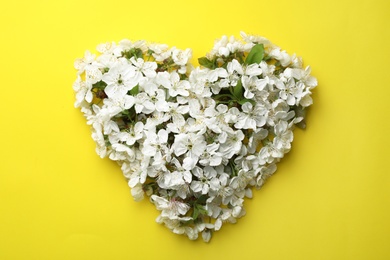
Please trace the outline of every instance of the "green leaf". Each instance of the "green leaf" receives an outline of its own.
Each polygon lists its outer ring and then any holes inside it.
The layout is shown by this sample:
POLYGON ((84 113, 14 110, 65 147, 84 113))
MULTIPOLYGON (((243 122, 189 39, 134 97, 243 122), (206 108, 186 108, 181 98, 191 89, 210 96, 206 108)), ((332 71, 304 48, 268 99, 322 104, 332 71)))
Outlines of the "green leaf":
POLYGON ((198 205, 198 209, 199 213, 203 215, 207 215, 207 211, 202 205, 198 205))
POLYGON ((139 85, 137 85, 134 87, 129 91, 131 95, 135 96, 136 95, 139 93, 139 85))
POLYGON ((216 68, 215 63, 215 61, 210 61, 208 58, 204 57, 200 57, 202 58, 198 58, 198 61, 201 66, 211 69, 215 69, 216 68))
POLYGON ((143 60, 143 53, 141 49, 137 48, 132 48, 132 49, 122 52, 122 54, 125 58, 130 59, 132 57, 138 58, 142 58, 143 60))
POLYGON ((245 104, 245 103, 249 102, 253 105, 255 105, 255 101, 253 100, 248 99, 244 98, 240 100, 237 102, 241 105, 245 104))
POLYGON ((220 100, 222 98, 230 98, 231 100, 235 100, 235 96, 234 96, 230 94, 217 94, 219 95, 215 95, 214 97, 216 100, 220 100))
POLYGON ((237 84, 233 89, 233 94, 236 98, 237 100, 241 100, 243 97, 243 87, 240 79, 237 83, 237 84))
POLYGON ((147 52, 149 56, 150 56, 155 52, 151 49, 147 49, 149 50, 147 52))
POLYGON ((205 203, 207 199, 207 196, 205 195, 203 195, 199 197, 193 205, 193 211, 192 216, 193 220, 196 220, 199 216, 200 215, 207 215, 207 211, 204 207, 203 205, 199 204, 200 203, 205 203))
POLYGON ((296 123, 296 126, 301 129, 306 129, 306 124, 305 119, 301 119, 303 120, 298 123, 296 123))
POLYGON ((201 195, 197 200, 196 203, 198 204, 202 204, 206 203, 206 201, 208 198, 209 197, 205 195, 201 195))
POLYGON ((296 117, 301 117, 303 118, 299 123, 295 123, 297 124, 295 125, 301 129, 305 129, 306 127, 305 116, 306 118, 306 109, 300 106, 296 106, 294 107, 293 107, 295 114, 296 117))
POLYGON ((264 56, 264 45, 262 44, 256 44, 251 50, 247 57, 245 61, 245 64, 250 65, 250 64, 259 63, 261 62, 264 56))
POLYGON ((236 52, 235 55, 235 59, 237 59, 241 64, 244 63, 243 56, 244 58, 244 53, 240 51, 238 52, 236 52))
POLYGON ((137 48, 136 47, 134 52, 137 59, 138 58, 142 58, 143 60, 143 53, 141 49, 137 48))
POLYGON ((92 88, 95 88, 100 90, 104 90, 107 85, 105 82, 101 81, 98 82, 92 85, 92 88))
POLYGON ((198 207, 194 207, 192 217, 194 220, 198 218, 199 214, 199 212, 197 208, 198 207))
POLYGON ((207 215, 207 211, 202 205, 196 204, 194 206, 192 218, 195 220, 196 219, 200 216, 198 215, 207 215))
POLYGON ((263 59, 265 61, 267 61, 271 59, 273 57, 269 56, 264 56, 263 59))

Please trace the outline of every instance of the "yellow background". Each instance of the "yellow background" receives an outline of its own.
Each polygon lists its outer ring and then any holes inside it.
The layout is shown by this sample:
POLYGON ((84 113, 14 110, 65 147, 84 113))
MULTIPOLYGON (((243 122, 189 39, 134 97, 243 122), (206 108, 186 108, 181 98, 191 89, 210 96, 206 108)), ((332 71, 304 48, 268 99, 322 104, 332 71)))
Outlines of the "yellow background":
POLYGON ((0 259, 302 259, 390 259, 390 169, 389 165, 390 127, 389 115, 390 81, 389 63, 390 53, 390 2, 385 0, 342 1, 338 0, 313 1, 309 0, 175 1, 124 1, 37 0, 33 1, 1 1, 0 6, 0 62, 1 90, 0 94, 1 150, 0 175, 0 259), (234 225, 225 225, 208 244, 172 234, 168 229, 154 222, 159 212, 146 200, 139 203, 134 202, 122 173, 115 163, 98 157, 87 125, 80 112, 73 107, 74 98, 72 84, 77 76, 72 63, 88 49, 93 50, 99 43, 127 38, 159 42, 182 48, 193 47, 195 59, 204 55, 222 34, 239 36, 240 30, 265 36, 289 52, 302 56, 306 65, 310 64, 319 84, 314 93, 314 104, 309 111, 306 131, 296 130, 292 151, 281 161, 277 172, 261 190, 254 192, 254 199, 246 201, 247 215, 234 225))

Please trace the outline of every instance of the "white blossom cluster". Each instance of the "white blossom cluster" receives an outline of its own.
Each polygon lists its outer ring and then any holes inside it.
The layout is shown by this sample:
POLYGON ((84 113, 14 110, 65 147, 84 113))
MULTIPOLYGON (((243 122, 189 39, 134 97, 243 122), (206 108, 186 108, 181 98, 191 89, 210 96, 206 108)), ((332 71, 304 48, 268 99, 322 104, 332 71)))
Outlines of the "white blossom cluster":
POLYGON ((295 55, 291 56, 264 38, 241 33, 243 40, 225 36, 218 40, 210 53, 198 60, 202 67, 193 68, 189 62, 192 54, 190 49, 182 50, 167 45, 125 40, 117 43, 100 44, 97 48, 99 55, 94 55, 87 51, 84 57, 75 61, 78 75, 73 87, 76 93, 75 107, 80 107, 92 129, 92 137, 97 145, 96 152, 101 156, 118 162, 128 182, 135 200, 141 200, 146 193, 161 213, 157 219, 157 223, 163 223, 176 234, 185 234, 191 239, 197 239, 200 232, 205 241, 209 241, 213 231, 219 230, 224 222, 236 223, 236 219, 245 216, 244 197, 252 197, 252 187, 260 188, 266 179, 276 171, 276 164, 291 148, 294 125, 303 126, 305 108, 312 104, 311 91, 318 83, 310 74, 310 67, 302 68, 302 60, 295 55))

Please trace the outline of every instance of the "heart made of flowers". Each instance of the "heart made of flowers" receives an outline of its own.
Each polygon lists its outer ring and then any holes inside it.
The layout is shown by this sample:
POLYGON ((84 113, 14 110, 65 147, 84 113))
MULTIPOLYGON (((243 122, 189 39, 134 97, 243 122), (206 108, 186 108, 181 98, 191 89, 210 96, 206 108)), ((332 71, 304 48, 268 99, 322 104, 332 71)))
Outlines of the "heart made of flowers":
POLYGON ((84 58, 76 60, 75 65, 78 75, 73 87, 76 93, 75 106, 80 108, 92 129, 92 137, 97 145, 96 152, 101 156, 118 162, 128 182, 135 200, 142 200, 145 193, 161 212, 156 221, 164 224, 176 234, 185 234, 191 239, 197 239, 199 232, 205 241, 209 241, 213 231, 219 230, 224 222, 236 223, 236 219, 245 215, 244 197, 252 198, 252 187, 260 188, 266 179, 276 171, 276 164, 291 148, 294 126, 304 127, 305 109, 312 104, 311 91, 317 84, 317 80, 310 75, 310 67, 302 68, 302 60, 295 55, 291 56, 263 37, 247 35, 241 32, 242 40, 224 36, 216 42, 210 53, 198 60, 201 66, 194 68, 189 62, 191 55, 191 49, 182 50, 162 44, 123 40, 118 43, 99 44, 97 48, 98 56, 86 51, 84 58))

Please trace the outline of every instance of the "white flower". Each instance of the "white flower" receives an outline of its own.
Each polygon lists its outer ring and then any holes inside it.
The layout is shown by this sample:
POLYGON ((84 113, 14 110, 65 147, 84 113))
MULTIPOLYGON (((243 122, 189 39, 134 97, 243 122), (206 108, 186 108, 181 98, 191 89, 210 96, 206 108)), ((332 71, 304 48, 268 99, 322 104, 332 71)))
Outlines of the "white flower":
POLYGON ((268 136, 268 130, 261 128, 257 128, 250 136, 248 142, 248 152, 251 154, 255 153, 259 145, 261 140, 262 140, 268 136))
POLYGON ((308 90, 304 91, 301 95, 300 100, 299 98, 299 103, 302 107, 306 107, 310 106, 313 102, 312 97, 311 99, 311 94, 310 90, 308 90))
POLYGON ((288 123, 285 121, 281 121, 276 124, 274 128, 275 134, 274 142, 276 148, 281 150, 285 150, 285 152, 289 151, 291 147, 291 143, 293 140, 293 134, 289 127, 288 123))
POLYGON ((256 180, 256 187, 259 188, 263 185, 265 180, 275 172, 277 168, 275 164, 271 164, 267 166, 262 166, 259 171, 259 174, 256 180))
POLYGON ((84 58, 78 59, 74 62, 74 66, 78 71, 78 73, 79 75, 83 73, 89 67, 97 66, 96 65, 97 63, 95 59, 96 55, 89 53, 91 52, 87 50, 86 52, 85 50, 84 58))
POLYGON ((172 172, 168 175, 165 176, 165 185, 171 189, 172 189, 176 190, 181 188, 181 187, 187 183, 190 183, 192 179, 191 173, 187 170, 181 167, 181 168, 172 172))
POLYGON ((237 219, 245 215, 244 198, 252 198, 252 187, 260 188, 266 179, 276 171, 276 163, 291 149, 294 125, 302 127, 306 107, 312 104, 312 90, 318 82, 311 74, 310 67, 302 68, 302 59, 294 55, 290 55, 264 38, 241 33, 243 40, 225 36, 216 42, 212 50, 203 60, 204 67, 193 68, 189 61, 192 54, 190 49, 182 50, 162 44, 150 44, 144 41, 123 40, 118 43, 106 43, 98 46, 99 55, 94 55, 89 52, 75 62, 77 78, 73 85, 76 96, 75 106, 80 108, 92 130, 92 138, 96 143, 96 153, 102 157, 108 157, 119 164, 131 190, 131 194, 137 202, 147 195, 161 213, 156 220, 177 234, 184 234, 194 241, 201 233, 204 241, 208 242, 212 236, 212 232, 220 229, 224 223, 235 223, 237 219), (253 63, 247 56, 263 48, 252 48, 258 44, 264 44, 263 61, 253 63))
POLYGON ((204 94, 207 90, 209 91, 208 87, 206 86, 208 71, 210 70, 206 69, 203 69, 199 67, 198 67, 194 69, 193 69, 190 74, 189 76, 189 80, 191 88, 190 90, 196 95, 200 95, 203 96, 203 92, 204 94))
POLYGON ((125 94, 121 96, 114 96, 114 98, 108 98, 104 99, 104 107, 109 111, 111 115, 115 115, 124 110, 129 109, 135 104, 135 99, 134 97, 130 95, 125 94))
POLYGON ((269 56, 274 58, 280 61, 281 65, 285 67, 289 65, 291 63, 291 59, 290 55, 287 54, 286 51, 281 51, 280 48, 274 48, 269 54, 269 56))
POLYGON ((198 233, 193 230, 193 228, 186 226, 181 223, 188 221, 192 220, 191 219, 190 217, 176 217, 173 219, 161 215, 157 217, 156 222, 161 224, 165 224, 166 227, 172 230, 173 233, 178 234, 185 234, 187 235, 189 239, 193 240, 197 239, 198 235, 198 233))
POLYGON ((267 123, 268 125, 273 126, 280 120, 285 120, 285 121, 289 120, 295 115, 295 111, 290 111, 290 107, 285 101, 281 99, 277 99, 271 104, 267 104, 268 108, 267 123))
POLYGON ((188 152, 190 157, 199 157, 204 151, 206 147, 206 143, 204 139, 203 135, 193 134, 195 133, 191 133, 187 134, 181 134, 175 135, 175 140, 172 146, 175 155, 179 156, 184 154, 188 152))
POLYGON ((168 45, 164 44, 161 44, 153 43, 149 45, 149 49, 153 52, 153 55, 158 55, 168 50, 169 49, 168 45))
POLYGON ((236 60, 234 59, 230 62, 229 62, 227 66, 228 78, 231 86, 236 86, 239 79, 240 79, 240 75, 244 75, 244 71, 242 65, 236 60))
POLYGON ((271 91, 274 89, 272 88, 278 80, 278 78, 274 75, 275 67, 274 65, 268 65, 265 61, 261 61, 260 63, 260 67, 262 70, 263 79, 261 79, 259 80, 263 83, 260 84, 264 84, 264 82, 269 86, 271 91))
POLYGON ((144 125, 142 122, 138 122, 134 124, 136 125, 129 125, 129 128, 128 128, 124 131, 118 133, 117 136, 118 140, 125 143, 130 146, 134 144, 134 143, 142 138, 143 138, 143 129, 144 125))
POLYGON ((211 238, 212 235, 210 230, 208 229, 204 230, 202 233, 202 237, 205 242, 209 242, 211 238))
POLYGON ((151 115, 151 117, 147 118, 144 128, 146 130, 155 132, 156 127, 161 124, 164 123, 170 119, 170 115, 166 113, 157 111, 154 111, 151 115))
POLYGON ((147 176, 147 172, 142 170, 143 169, 138 169, 138 170, 131 173, 128 184, 132 189, 140 184, 146 183, 145 182, 147 176))
POLYGON ((115 66, 110 69, 107 73, 103 75, 102 80, 108 85, 105 89, 105 93, 106 93, 108 97, 113 97, 111 98, 119 97, 124 95, 139 83, 140 77, 136 72, 134 67, 129 64, 125 64, 118 62, 115 66))
POLYGON ((249 42, 255 43, 258 44, 264 44, 265 47, 272 45, 270 41, 264 37, 260 36, 251 35, 247 35, 245 32, 241 31, 240 34, 244 41, 249 42))
POLYGON ((162 211, 162 216, 166 216, 172 218, 178 217, 178 216, 186 214, 187 212, 190 208, 187 204, 179 201, 175 199, 168 200, 162 197, 156 196, 157 195, 152 195, 151 197, 151 201, 155 204, 157 209, 162 211))
POLYGON ((141 83, 140 86, 145 92, 140 92, 142 93, 137 94, 135 103, 135 109, 137 113, 143 113, 148 114, 152 113, 157 110, 159 112, 166 112, 169 110, 169 106, 166 100, 166 95, 164 89, 159 89, 155 83, 151 82, 147 82, 145 83, 141 83))
POLYGON ((297 84, 296 86, 294 79, 290 78, 287 82, 286 84, 281 84, 277 86, 280 90, 279 94, 280 98, 286 101, 288 105, 292 106, 297 104, 300 99, 301 99, 304 85, 302 84, 297 84))
POLYGON ((225 122, 228 123, 236 123, 241 114, 241 113, 237 107, 232 107, 232 109, 231 107, 227 113, 226 112, 225 118, 225 122))
POLYGON ((109 158, 114 161, 120 161, 127 160, 131 162, 134 161, 135 157, 135 153, 134 150, 126 145, 118 143, 114 143, 116 144, 112 144, 112 153, 110 153, 109 158))
POLYGON ((269 142, 266 146, 262 147, 259 153, 260 165, 264 165, 267 163, 273 163, 275 159, 278 159, 283 158, 284 154, 283 147, 282 149, 278 149, 275 143, 275 138, 273 142, 269 142))
POLYGON ((228 77, 228 73, 225 69, 221 68, 215 68, 217 69, 207 71, 207 73, 206 77, 208 81, 209 82, 213 83, 217 81, 220 78, 226 78, 228 77))
POLYGON ((99 52, 103 54, 105 53, 112 54, 112 52, 116 47, 117 46, 116 43, 112 42, 113 43, 107 42, 106 43, 102 43, 97 46, 96 49, 99 52))
POLYGON ((183 187, 192 181, 192 177, 191 172, 182 165, 176 158, 172 158, 168 166, 172 169, 169 173, 164 175, 164 184, 165 186, 178 191, 182 191, 183 187))
POLYGON ((94 84, 100 81, 101 80, 103 75, 99 67, 90 67, 86 69, 86 83, 89 84, 94 84))
POLYGON ((157 64, 154 62, 146 62, 142 59, 141 58, 135 59, 133 56, 130 60, 132 64, 136 67, 136 72, 141 73, 142 73, 141 75, 137 75, 134 77, 139 78, 143 77, 142 76, 142 74, 146 77, 149 78, 154 78, 156 75, 157 64))
POLYGON ((200 157, 199 163, 203 166, 217 166, 221 164, 222 162, 222 155, 219 151, 218 153, 219 147, 220 145, 217 143, 211 143, 213 144, 208 144, 206 147, 206 149, 202 155, 200 157))
POLYGON ((226 123, 225 120, 225 116, 228 110, 227 106, 223 104, 221 104, 216 107, 216 111, 213 106, 206 109, 205 109, 204 113, 207 118, 204 121, 209 129, 216 133, 220 133, 225 130, 229 127, 226 123))
POLYGON ((235 154, 236 154, 241 150, 242 142, 245 136, 241 130, 239 130, 234 133, 230 134, 227 134, 227 138, 224 141, 220 146, 219 152, 225 157, 229 159, 235 154))
POLYGON ((165 87, 169 89, 169 94, 171 97, 175 97, 178 95, 185 96, 189 96, 189 92, 188 89, 190 89, 190 84, 188 81, 184 80, 180 80, 180 77, 178 73, 174 72, 173 71, 170 75, 170 83, 165 87))
POLYGON ((89 103, 91 103, 93 98, 92 89, 92 85, 88 84, 84 81, 83 81, 79 75, 78 75, 76 80, 73 85, 73 88, 76 93, 76 101, 74 104, 75 107, 80 107, 84 101, 84 100, 89 103))
POLYGON ((257 104, 253 107, 254 106, 250 103, 248 102, 242 105, 242 109, 244 113, 241 113, 239 117, 237 122, 234 126, 238 129, 252 129, 256 131, 257 127, 262 127, 266 122, 266 116, 265 116, 267 111, 264 107, 259 104, 257 104))
POLYGON ((172 58, 175 63, 176 64, 181 66, 186 65, 188 61, 192 56, 192 50, 188 48, 187 49, 183 51, 175 48, 172 48, 172 58))
POLYGON ((217 171, 213 168, 209 166, 206 166, 203 171, 200 167, 196 167, 192 170, 192 174, 199 180, 192 181, 191 185, 191 189, 195 192, 199 192, 203 194, 207 194, 209 192, 209 188, 215 191, 219 189, 220 185, 219 181, 217 177, 217 171))
POLYGON ((188 113, 189 111, 189 106, 187 105, 179 106, 179 104, 177 103, 168 103, 169 107, 169 108, 168 112, 172 119, 172 123, 178 127, 181 127, 185 125, 185 120, 184 115, 188 113))
POLYGON ((155 105, 152 101, 150 97, 147 93, 143 92, 138 94, 137 95, 135 101, 135 110, 137 114, 143 113, 146 114, 150 114, 155 111, 155 105))
POLYGON ((244 97, 248 99, 252 99, 258 94, 266 87, 267 83, 267 81, 253 76, 249 77, 247 76, 243 76, 242 79, 242 84, 245 90, 244 95, 244 97))
POLYGON ((102 74, 101 70, 104 66, 102 64, 95 60, 95 55, 90 53, 91 52, 87 51, 86 50, 84 58, 80 59, 77 59, 74 64, 75 68, 78 70, 78 74, 80 75, 84 73, 85 73, 85 80, 88 85, 91 85, 96 83, 101 80, 102 76, 102 74))
POLYGON ((233 188, 234 190, 239 191, 245 190, 245 189, 250 181, 251 181, 253 177, 253 173, 250 171, 248 171, 240 170, 237 175, 238 176, 234 176, 231 180, 229 186, 233 188))
POLYGON ((208 58, 212 58, 215 54, 219 53, 219 49, 226 47, 226 46, 228 42, 228 37, 224 35, 225 36, 222 36, 220 40, 216 40, 214 44, 214 46, 210 53, 208 54, 208 58))
POLYGON ((317 86, 317 79, 314 77, 310 75, 311 70, 310 66, 307 66, 305 70, 300 69, 296 68, 288 68, 284 71, 284 75, 286 75, 286 77, 293 78, 297 79, 298 81, 303 83, 310 89, 311 89, 317 86))
POLYGON ((131 193, 135 201, 141 201, 144 197, 144 192, 142 188, 142 184, 141 186, 140 184, 132 188, 131 189, 131 193))
POLYGON ((244 71, 244 75, 251 77, 256 76, 260 76, 262 74, 262 70, 259 66, 259 64, 255 63, 253 64, 249 64, 251 65, 245 66, 243 67, 244 71))
POLYGON ((167 151, 166 142, 167 144, 168 138, 168 133, 166 130, 162 129, 160 130, 159 130, 157 134, 153 132, 148 131, 147 133, 146 131, 146 138, 144 143, 143 146, 142 152, 147 156, 154 157, 157 153, 161 153, 167 151))

